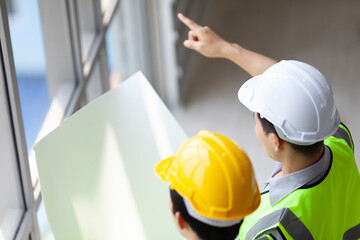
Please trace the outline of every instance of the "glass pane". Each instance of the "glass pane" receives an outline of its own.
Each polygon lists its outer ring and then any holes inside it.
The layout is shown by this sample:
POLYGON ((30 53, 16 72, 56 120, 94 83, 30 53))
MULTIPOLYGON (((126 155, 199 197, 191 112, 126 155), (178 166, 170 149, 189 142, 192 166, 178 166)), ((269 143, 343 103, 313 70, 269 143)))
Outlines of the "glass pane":
POLYGON ((0 163, 0 195, 1 193, 0 202, 0 239, 14 239, 15 234, 20 224, 24 211, 24 202, 22 194, 20 179, 17 162, 14 145, 15 145, 12 130, 10 117, 10 113, 8 109, 8 103, 5 97, 7 95, 4 87, 3 70, 4 69, 0 68, 0 133, 1 131, 0 140, 0 150, 1 154, 0 163))
POLYGON ((43 201, 42 201, 37 212, 38 224, 39 225, 40 237, 41 240, 54 240, 54 236, 53 235, 50 227, 49 224, 46 213, 45 208, 43 201))
POLYGON ((121 57, 120 56, 121 52, 120 43, 122 42, 120 38, 121 37, 120 32, 120 28, 119 11, 120 7, 118 7, 106 33, 106 46, 108 62, 109 74, 110 88, 113 88, 119 85, 122 79, 121 78, 122 74, 121 73, 121 60, 120 62, 121 57))
POLYGON ((37 1, 18 0, 12 7, 10 12, 8 12, 12 46, 13 50, 16 74, 17 75, 19 92, 26 139, 28 152, 30 152, 40 130, 49 108, 50 102, 46 73, 46 67, 39 13, 38 8, 37 1))
MULTIPOLYGON (((88 55, 92 44, 95 38, 97 32, 96 17, 96 12, 97 8, 95 6, 95 1, 93 0, 92 1, 86 0, 77 0, 78 17, 80 28, 81 46, 83 62, 86 59, 88 55)), ((99 16, 101 15, 100 11, 99 13, 98 12, 99 16)))
POLYGON ((87 103, 93 100, 102 94, 102 77, 99 59, 98 59, 95 64, 88 83, 86 87, 86 97, 87 103))
MULTIPOLYGON (((35 142, 40 131, 50 106, 50 99, 46 71, 46 65, 38 6, 36 1, 17 0, 8 11, 10 31, 16 72, 23 120, 28 153, 30 157, 30 167, 33 186, 37 185, 37 177, 36 164, 31 154, 31 150, 35 142)), ((39 215, 39 223, 46 222, 46 217, 39 215)), ((13 238, 4 238, 8 240, 13 238)))

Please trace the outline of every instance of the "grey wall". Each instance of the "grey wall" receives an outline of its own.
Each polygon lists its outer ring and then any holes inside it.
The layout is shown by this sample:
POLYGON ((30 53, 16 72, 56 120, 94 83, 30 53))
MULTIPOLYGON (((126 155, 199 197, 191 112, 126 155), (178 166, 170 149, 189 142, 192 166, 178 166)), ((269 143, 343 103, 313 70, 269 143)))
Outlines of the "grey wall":
POLYGON ((298 59, 311 64, 318 68, 329 80, 334 90, 336 101, 344 122, 354 126, 353 133, 355 138, 360 140, 360 129, 354 125, 360 121, 359 104, 360 79, 359 75, 360 65, 360 1, 350 0, 341 1, 337 0, 307 1, 253 0, 243 1, 225 0, 227 1, 216 1, 213 6, 217 16, 210 19, 208 24, 220 33, 227 39, 239 43, 248 48, 261 52, 278 60, 285 59, 298 59))

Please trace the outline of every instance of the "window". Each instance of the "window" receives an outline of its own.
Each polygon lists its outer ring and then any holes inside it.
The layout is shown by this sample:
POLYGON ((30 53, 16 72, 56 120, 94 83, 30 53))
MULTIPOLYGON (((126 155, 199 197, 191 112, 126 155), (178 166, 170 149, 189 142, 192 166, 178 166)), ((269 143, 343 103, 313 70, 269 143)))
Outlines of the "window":
MULTIPOLYGON (((4 82, 4 69, 1 69, 0 74, 0 112, 3 114, 0 114, 0 150, 2 154, 0 161, 1 166, 0 169, 0 190, 2 197, 0 199, 0 239, 13 239, 16 233, 17 229, 25 212, 25 207, 22 189, 21 186, 18 164, 13 136, 13 134, 8 106, 7 91, 4 82), (10 188, 7 186, 13 186, 10 188)), ((3 64, 1 59, 1 61, 1 67, 3 64)))
POLYGON ((32 147, 35 142, 50 105, 46 74, 46 68, 41 29, 40 20, 37 3, 36 1, 17 0, 16 11, 9 12, 9 23, 14 60, 19 92, 26 139, 28 152, 30 152, 32 147))
POLYGON ((1 146, 0 146, 3 156, 0 162, 1 166, 0 185, 0 190, 3 197, 0 200, 0 237, 3 239, 25 239, 29 238, 38 239, 37 222, 32 220, 34 217, 34 207, 36 206, 32 192, 32 189, 25 134, 20 105, 20 100, 13 58, 13 52, 11 46, 10 35, 7 12, 5 3, 1 0, 0 5, 1 14, 0 23, 0 42, 1 46, 0 51, 0 93, 0 109, 2 113, 0 119, 0 127, 2 133, 0 137, 1 146))
POLYGON ((42 202, 35 158, 32 148, 36 141, 58 126, 61 122, 80 108, 140 69, 150 79, 161 95, 168 96, 177 94, 164 94, 168 82, 172 87, 176 82, 176 70, 174 52, 171 45, 174 41, 174 32, 168 33, 172 23, 172 2, 160 4, 154 1, 132 0, 64 0, 56 1, 40 0, 36 1, 16 0, 0 1, 0 42, 1 46, 0 85, 0 112, 5 113, 0 116, 1 143, 0 150, 4 153, 0 163, 0 190, 3 196, 0 200, 0 239, 52 239, 51 232, 46 219, 42 202), (162 66, 166 63, 167 67, 162 66))

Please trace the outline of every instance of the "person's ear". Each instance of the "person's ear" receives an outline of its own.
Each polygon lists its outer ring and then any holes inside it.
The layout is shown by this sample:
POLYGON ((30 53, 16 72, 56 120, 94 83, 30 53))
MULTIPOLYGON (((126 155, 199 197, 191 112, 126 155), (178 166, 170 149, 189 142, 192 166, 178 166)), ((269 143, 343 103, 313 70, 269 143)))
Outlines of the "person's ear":
POLYGON ((185 220, 180 212, 176 212, 174 215, 174 221, 177 228, 180 234, 186 239, 192 239, 191 235, 192 236, 194 234, 190 226, 185 220))
POLYGON ((270 136, 273 143, 274 148, 274 152, 279 152, 282 148, 284 141, 285 140, 283 140, 275 133, 270 133, 270 136))
POLYGON ((180 231, 186 228, 187 227, 187 223, 184 219, 181 213, 182 212, 176 212, 174 215, 174 217, 175 223, 180 231))

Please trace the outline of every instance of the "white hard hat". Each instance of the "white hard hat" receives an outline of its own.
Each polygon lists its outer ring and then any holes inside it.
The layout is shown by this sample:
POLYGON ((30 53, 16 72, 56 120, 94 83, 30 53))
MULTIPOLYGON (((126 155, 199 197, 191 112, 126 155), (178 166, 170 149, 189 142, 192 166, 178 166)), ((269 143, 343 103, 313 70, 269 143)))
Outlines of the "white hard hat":
POLYGON ((340 117, 335 104, 332 89, 324 76, 315 68, 305 63, 292 60, 284 60, 267 69, 263 74, 253 77, 243 84, 238 93, 238 98, 249 110, 259 113, 274 125, 279 137, 289 142, 299 145, 310 145, 314 143, 325 139, 335 133, 340 122, 340 117))

